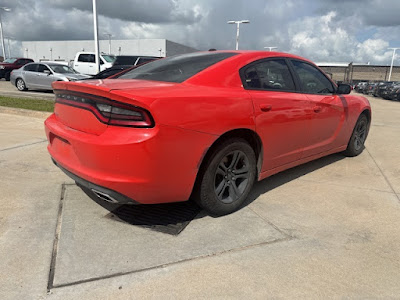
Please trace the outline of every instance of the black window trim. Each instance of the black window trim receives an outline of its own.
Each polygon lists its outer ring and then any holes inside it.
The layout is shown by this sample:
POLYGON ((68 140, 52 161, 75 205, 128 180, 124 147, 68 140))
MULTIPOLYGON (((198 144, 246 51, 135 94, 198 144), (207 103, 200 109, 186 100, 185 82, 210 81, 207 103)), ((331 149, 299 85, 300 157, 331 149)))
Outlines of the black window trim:
POLYGON ((294 75, 294 71, 287 57, 275 56, 277 57, 269 57, 260 59, 252 62, 244 66, 239 70, 239 74, 242 82, 243 87, 245 90, 264 91, 286 92, 291 93, 301 93, 300 85, 298 80, 297 79, 294 75), (273 60, 284 60, 287 66, 293 82, 294 84, 295 89, 293 90, 274 89, 262 88, 256 88, 248 87, 245 77, 245 71, 250 68, 259 63, 268 61, 273 60))
POLYGON ((331 78, 330 78, 317 66, 307 61, 296 58, 290 58, 286 59, 288 60, 289 67, 294 75, 298 88, 299 93, 314 95, 335 95, 337 92, 337 85, 333 82, 331 78), (307 92, 302 90, 302 85, 299 77, 292 63, 292 61, 299 61, 299 62, 307 64, 315 68, 320 71, 325 78, 327 78, 330 83, 331 83, 334 90, 333 93, 313 93, 307 92))

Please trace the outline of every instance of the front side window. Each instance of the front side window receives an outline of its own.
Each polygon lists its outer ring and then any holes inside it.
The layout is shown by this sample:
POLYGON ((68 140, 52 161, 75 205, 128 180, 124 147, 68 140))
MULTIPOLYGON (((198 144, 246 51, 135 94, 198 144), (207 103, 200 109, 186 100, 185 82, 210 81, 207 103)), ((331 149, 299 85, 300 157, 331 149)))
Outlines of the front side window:
POLYGON ((65 73, 77 73, 74 69, 68 66, 64 65, 49 65, 49 67, 54 71, 52 72, 64 74, 65 73))
POLYGON ((159 81, 180 83, 186 80, 207 68, 221 61, 238 54, 229 52, 219 53, 205 53, 201 52, 199 53, 193 53, 175 56, 153 61, 142 65, 120 76, 119 79, 139 79, 159 81))
POLYGON ((110 63, 114 62, 115 58, 115 56, 111 55, 103 55, 105 54, 101 55, 106 62, 110 63))
POLYGON ((284 59, 270 59, 253 64, 248 68, 244 70, 243 74, 244 78, 244 87, 251 89, 276 90, 293 91, 295 90, 295 85, 292 76, 286 63, 284 59))
POLYGON ((329 94, 334 93, 335 89, 331 81, 319 70, 315 67, 305 62, 295 60, 292 61, 295 71, 299 78, 301 86, 302 91, 306 93, 315 94, 329 94))
POLYGON ((38 69, 37 71, 41 73, 44 73, 46 70, 50 72, 49 68, 47 66, 40 64, 39 63, 38 69))

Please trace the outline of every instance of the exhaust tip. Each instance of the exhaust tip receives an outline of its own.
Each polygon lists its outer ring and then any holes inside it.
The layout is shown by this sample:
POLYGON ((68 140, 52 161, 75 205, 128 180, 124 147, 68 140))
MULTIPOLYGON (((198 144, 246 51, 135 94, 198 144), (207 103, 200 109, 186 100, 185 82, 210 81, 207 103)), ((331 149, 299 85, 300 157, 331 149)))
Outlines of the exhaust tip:
POLYGON ((119 203, 118 201, 109 195, 103 192, 93 189, 91 189, 94 194, 100 199, 107 202, 117 204, 115 203, 119 203))

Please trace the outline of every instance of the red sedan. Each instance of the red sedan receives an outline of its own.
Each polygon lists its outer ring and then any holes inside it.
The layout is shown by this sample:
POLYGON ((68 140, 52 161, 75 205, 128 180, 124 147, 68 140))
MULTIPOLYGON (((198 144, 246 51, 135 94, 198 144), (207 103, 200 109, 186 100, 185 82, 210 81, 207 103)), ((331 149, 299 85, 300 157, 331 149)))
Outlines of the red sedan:
POLYGON ((79 184, 89 189, 99 197, 110 202, 150 204, 184 201, 192 198, 212 215, 224 215, 237 210, 247 197, 254 182, 284 170, 333 153, 342 152, 349 156, 356 156, 363 151, 371 120, 371 107, 364 97, 349 95, 351 89, 349 85, 334 83, 313 63, 303 58, 285 53, 257 51, 214 51, 180 55, 152 62, 130 71, 117 79, 95 80, 80 82, 53 82, 56 98, 55 111, 45 122, 49 151, 55 164, 79 184))

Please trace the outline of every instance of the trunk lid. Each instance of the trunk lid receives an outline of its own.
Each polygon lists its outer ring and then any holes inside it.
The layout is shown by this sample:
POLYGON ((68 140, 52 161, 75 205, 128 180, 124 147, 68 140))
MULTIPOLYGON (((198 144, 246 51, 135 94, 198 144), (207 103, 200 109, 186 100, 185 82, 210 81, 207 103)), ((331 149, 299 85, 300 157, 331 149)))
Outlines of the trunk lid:
POLYGON ((59 81, 53 83, 53 88, 56 95, 56 103, 54 112, 58 120, 65 125, 76 130, 96 135, 100 135, 107 129, 108 125, 102 121, 98 114, 89 107, 82 107, 82 103, 93 101, 116 101, 141 107, 149 111, 149 108, 154 99, 150 94, 154 94, 155 89, 159 90, 162 95, 164 89, 177 85, 174 83, 169 83, 131 79, 125 80, 107 79, 109 80, 87 80, 79 82, 67 82, 59 81), (80 107, 75 106, 73 101, 78 101, 80 107), (70 105, 65 105, 66 101, 70 105))

